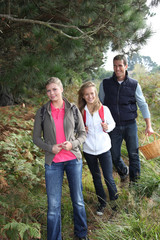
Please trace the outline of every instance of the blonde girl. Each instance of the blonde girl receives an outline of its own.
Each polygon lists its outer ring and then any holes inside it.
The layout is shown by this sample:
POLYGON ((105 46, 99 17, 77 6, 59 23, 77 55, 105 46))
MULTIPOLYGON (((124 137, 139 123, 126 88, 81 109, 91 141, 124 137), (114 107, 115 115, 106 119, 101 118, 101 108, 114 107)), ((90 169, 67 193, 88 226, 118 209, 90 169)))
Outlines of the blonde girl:
POLYGON ((85 111, 86 118, 85 122, 87 135, 85 142, 83 144, 83 152, 89 168, 92 175, 94 185, 99 204, 97 210, 97 215, 103 215, 104 210, 106 206, 107 199, 106 194, 103 187, 101 177, 101 173, 99 165, 100 164, 103 173, 104 179, 108 189, 109 193, 110 200, 112 200, 112 209, 114 210, 116 209, 115 201, 118 197, 117 190, 112 174, 113 170, 112 165, 112 160, 110 151, 111 145, 111 141, 108 132, 112 131, 115 127, 115 123, 109 110, 107 106, 103 106, 104 116, 104 122, 102 122, 99 111, 102 105, 99 99, 95 84, 89 80, 83 84, 79 90, 78 95, 78 107, 83 116, 85 111))
POLYGON ((51 77, 46 83, 46 93, 49 99, 49 101, 43 106, 45 115, 44 117, 43 126, 42 125, 42 114, 41 107, 37 112, 34 125, 33 138, 34 143, 39 147, 45 151, 45 174, 46 188, 48 201, 47 224, 47 240, 62 240, 61 227, 61 203, 62 187, 64 172, 66 173, 69 184, 71 198, 73 207, 74 233, 78 240, 83 239, 88 240, 87 233, 87 226, 86 215, 82 191, 82 157, 80 149, 81 144, 84 142, 86 135, 82 117, 79 111, 77 111, 79 120, 77 128, 77 133, 75 137, 74 130, 75 123, 73 113, 73 105, 67 99, 63 97, 63 86, 61 80, 55 77, 51 77), (42 135, 42 130, 43 132, 43 138, 42 135))

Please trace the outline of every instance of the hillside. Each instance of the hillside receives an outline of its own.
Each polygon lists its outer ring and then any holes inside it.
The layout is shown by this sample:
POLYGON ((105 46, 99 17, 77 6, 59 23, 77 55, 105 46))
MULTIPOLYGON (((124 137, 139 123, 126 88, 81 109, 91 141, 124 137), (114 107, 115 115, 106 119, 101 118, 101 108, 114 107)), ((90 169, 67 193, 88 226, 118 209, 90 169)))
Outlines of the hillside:
MULTIPOLYGON (((37 239, 46 240, 46 220, 47 206, 44 176, 44 159, 43 152, 38 149, 32 142, 32 133, 35 111, 46 99, 36 95, 32 101, 25 104, 3 107, 0 108, 0 129, 1 133, 0 138, 1 142, 0 147, 1 164, 0 171, 0 210, 1 214, 0 219, 0 224, 1 228, 0 235, 0 240, 29 240, 37 239)), ((87 213, 88 220, 89 236, 91 240, 112 240, 125 240, 129 239, 142 240, 160 240, 160 158, 152 160, 146 160, 141 153, 141 178, 137 184, 129 187, 128 181, 121 183, 117 173, 114 170, 114 176, 117 186, 119 194, 118 205, 118 211, 114 213, 111 209, 110 202, 108 202, 107 208, 103 217, 99 217, 95 215, 95 211, 97 202, 93 184, 88 168, 84 159, 83 174, 83 190, 87 213)), ((159 112, 160 100, 160 85, 158 81, 150 77, 143 82, 140 78, 140 81, 143 85, 143 89, 151 110, 153 127, 156 132, 160 134, 160 116, 159 112)), ((66 176, 63 185, 62 210, 63 239, 68 240, 73 239, 73 234, 72 209, 69 195, 69 191, 66 176)), ((140 113, 137 120, 138 121, 140 142, 140 146, 144 139, 144 122, 140 113)), ((75 101, 76 92, 77 87, 71 86, 65 89, 66 95, 71 100, 75 101)), ((125 146, 123 146, 123 157, 128 165, 128 158, 126 153, 125 146)))

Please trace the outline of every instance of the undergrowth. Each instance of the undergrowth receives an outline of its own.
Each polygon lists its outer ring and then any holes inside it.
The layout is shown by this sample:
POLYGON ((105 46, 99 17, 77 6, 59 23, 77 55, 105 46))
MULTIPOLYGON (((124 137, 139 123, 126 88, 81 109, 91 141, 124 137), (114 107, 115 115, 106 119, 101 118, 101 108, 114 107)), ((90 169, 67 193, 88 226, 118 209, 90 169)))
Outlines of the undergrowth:
MULTIPOLYGON (((32 103, 27 101, 21 105, 0 108, 0 128, 1 132, 0 141, 1 139, 0 148, 1 161, 0 176, 0 188, 1 192, 0 199, 0 224, 1 228, 0 235, 0 240, 29 240, 37 239, 46 240, 47 228, 46 230, 47 200, 45 187, 44 170, 44 153, 32 143, 32 134, 35 110, 45 102, 45 98, 38 96, 36 101, 32 99, 32 103)), ((88 232, 91 240, 123 240, 156 240, 160 239, 160 229, 159 225, 160 219, 160 158, 146 161, 144 157, 140 152, 141 162, 141 177, 135 185, 129 185, 128 181, 121 183, 118 174, 114 171, 114 178, 118 189, 119 197, 117 201, 118 209, 117 213, 112 211, 110 201, 108 201, 104 215, 101 217, 96 216, 97 199, 94 188, 91 175, 84 159, 83 168, 83 191, 86 208, 88 225, 88 232)), ((72 208, 67 180, 66 176, 64 176, 62 202, 62 232, 64 240, 68 240, 73 239, 73 217, 72 208)), ((151 91, 146 87, 150 86, 148 81, 148 85, 145 82, 146 96, 150 103, 154 130, 159 131, 159 120, 157 119, 160 101, 159 94, 159 85, 151 91)), ((139 114, 138 119, 138 123, 140 146, 143 142, 145 125, 141 115, 139 114)), ((76 102, 75 95, 76 97, 77 87, 71 86, 66 89, 67 93, 67 99, 70 94, 75 98, 70 97, 70 101, 76 102)), ((122 156, 128 165, 128 158, 125 145, 123 143, 122 150, 122 156)), ((104 183, 105 189, 108 197, 107 188, 104 183)))

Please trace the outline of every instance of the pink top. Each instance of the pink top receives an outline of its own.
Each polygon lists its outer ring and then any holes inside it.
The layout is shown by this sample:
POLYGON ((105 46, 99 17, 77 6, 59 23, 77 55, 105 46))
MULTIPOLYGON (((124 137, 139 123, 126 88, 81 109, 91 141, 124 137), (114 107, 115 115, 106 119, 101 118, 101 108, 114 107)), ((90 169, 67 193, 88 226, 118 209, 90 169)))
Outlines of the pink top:
MULTIPOLYGON (((66 141, 64 130, 63 122, 65 113, 65 103, 63 100, 63 107, 59 109, 60 108, 55 108, 53 104, 51 102, 51 113, 54 120, 56 131, 56 138, 57 144, 58 144, 62 143, 66 141)), ((77 157, 70 151, 68 151, 64 149, 62 149, 58 154, 57 153, 53 159, 53 160, 55 163, 68 161, 71 160, 75 159, 77 157)))

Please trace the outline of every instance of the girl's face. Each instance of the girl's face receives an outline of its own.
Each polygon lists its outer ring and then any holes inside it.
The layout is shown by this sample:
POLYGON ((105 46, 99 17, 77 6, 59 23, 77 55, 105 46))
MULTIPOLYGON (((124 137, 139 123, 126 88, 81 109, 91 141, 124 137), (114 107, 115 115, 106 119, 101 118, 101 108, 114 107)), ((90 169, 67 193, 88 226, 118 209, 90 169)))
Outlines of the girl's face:
POLYGON ((84 88, 84 92, 83 97, 87 104, 93 104, 96 98, 95 87, 89 87, 85 89, 84 88))
POLYGON ((47 85, 46 88, 48 98, 53 102, 55 102, 61 100, 62 100, 62 96, 63 88, 59 87, 58 85, 54 83, 51 83, 47 85))

